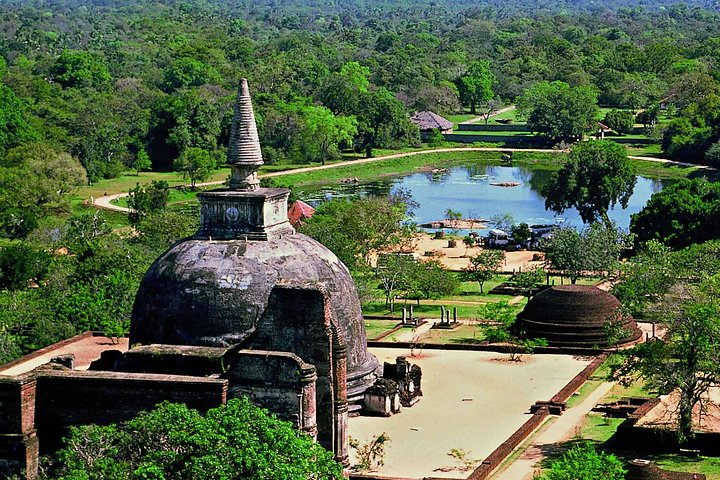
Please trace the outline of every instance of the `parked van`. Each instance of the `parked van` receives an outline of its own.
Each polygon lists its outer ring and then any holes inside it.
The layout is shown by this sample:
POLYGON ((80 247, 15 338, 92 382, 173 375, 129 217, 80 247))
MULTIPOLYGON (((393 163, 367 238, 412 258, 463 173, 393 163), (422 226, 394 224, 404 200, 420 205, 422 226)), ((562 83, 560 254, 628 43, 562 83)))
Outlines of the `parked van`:
POLYGON ((503 248, 507 246, 510 242, 509 235, 505 231, 498 229, 493 229, 488 232, 487 239, 487 245, 491 248, 503 248))

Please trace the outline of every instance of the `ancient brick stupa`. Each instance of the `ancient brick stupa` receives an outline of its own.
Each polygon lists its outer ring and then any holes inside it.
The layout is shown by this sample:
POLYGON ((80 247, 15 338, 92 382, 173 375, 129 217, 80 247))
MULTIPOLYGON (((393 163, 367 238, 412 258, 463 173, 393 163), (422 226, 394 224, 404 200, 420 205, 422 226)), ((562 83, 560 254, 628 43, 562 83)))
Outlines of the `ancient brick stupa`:
MULTIPOLYGON (((131 345, 165 344, 222 347, 236 345, 241 348, 291 352, 311 364, 318 366, 318 389, 324 388, 328 397, 336 387, 329 385, 318 357, 328 356, 327 345, 314 344, 313 338, 322 338, 322 332, 308 333, 308 328, 336 330, 332 340, 346 350, 347 397, 351 411, 376 379, 377 359, 367 351, 365 329, 355 285, 347 269, 333 253, 312 238, 295 232, 287 217, 288 189, 260 188, 257 171, 263 161, 247 82, 243 79, 237 96, 228 150, 227 161, 232 170, 229 188, 200 193, 201 227, 193 237, 180 241, 154 262, 142 281, 133 310, 130 337, 131 345), (314 318, 318 311, 326 319, 323 327, 314 318)), ((318 409, 323 408, 323 401, 318 401, 318 409)))
POLYGON ((331 451, 345 467, 349 467, 348 416, 351 410, 360 408, 365 392, 377 380, 378 360, 366 349, 366 336, 356 289, 346 267, 329 250, 309 237, 296 233, 287 218, 288 190, 260 188, 256 169, 263 163, 247 82, 243 80, 237 96, 228 155, 232 174, 228 188, 200 194, 201 225, 195 236, 179 241, 153 263, 142 282, 133 307, 129 351, 107 349, 84 370, 75 369, 73 355, 63 355, 45 365, 35 365, 35 358, 25 359, 29 369, 0 378, 0 478, 22 473, 29 480, 37 476, 39 455, 57 450, 69 427, 81 424, 105 424, 125 421, 163 401, 180 402, 204 412, 234 397, 247 396, 252 402, 291 422, 331 451))
POLYGON ((612 324, 621 333, 620 338, 616 338, 614 343, 621 344, 631 342, 640 338, 641 332, 632 317, 622 313, 620 303, 613 295, 594 286, 576 285, 552 286, 535 295, 517 317, 517 327, 527 338, 545 338, 550 346, 577 347, 608 347, 608 324, 612 324))

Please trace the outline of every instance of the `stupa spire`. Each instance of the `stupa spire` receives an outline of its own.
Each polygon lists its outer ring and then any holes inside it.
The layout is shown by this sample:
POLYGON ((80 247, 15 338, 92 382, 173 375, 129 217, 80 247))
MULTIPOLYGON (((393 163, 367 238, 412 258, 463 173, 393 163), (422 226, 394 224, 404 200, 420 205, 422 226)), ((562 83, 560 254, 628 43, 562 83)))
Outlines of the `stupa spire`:
POLYGON ((247 79, 243 78, 240 83, 236 99, 230 133, 227 157, 227 164, 230 165, 232 171, 229 185, 230 189, 250 191, 260 188, 257 171, 259 166, 263 164, 262 154, 247 79))

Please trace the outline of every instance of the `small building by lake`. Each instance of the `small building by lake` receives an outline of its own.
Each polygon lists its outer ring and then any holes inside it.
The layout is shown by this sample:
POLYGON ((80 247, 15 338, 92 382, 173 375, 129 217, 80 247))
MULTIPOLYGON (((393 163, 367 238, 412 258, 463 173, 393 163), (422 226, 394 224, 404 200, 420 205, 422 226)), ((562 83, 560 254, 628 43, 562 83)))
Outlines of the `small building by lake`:
POLYGON ((415 113, 410 120, 419 127, 421 138, 424 140, 430 137, 430 136, 434 130, 438 130, 442 134, 447 134, 452 133, 454 124, 450 121, 431 111, 421 111, 415 113))

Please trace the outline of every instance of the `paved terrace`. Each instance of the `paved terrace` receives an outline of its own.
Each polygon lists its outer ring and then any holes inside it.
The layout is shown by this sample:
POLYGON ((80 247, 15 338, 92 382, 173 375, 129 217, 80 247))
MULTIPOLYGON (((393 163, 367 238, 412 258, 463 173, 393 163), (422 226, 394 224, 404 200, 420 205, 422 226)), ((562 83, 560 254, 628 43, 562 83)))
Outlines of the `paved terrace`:
POLYGON ((364 443, 374 436, 386 431, 392 441, 386 446, 385 465, 376 472, 382 476, 408 478, 439 477, 450 478, 466 478, 470 472, 451 468, 460 464, 446 454, 454 448, 470 451, 468 458, 482 460, 511 435, 527 420, 530 406, 537 400, 548 400, 564 386, 589 363, 590 359, 578 358, 567 355, 543 355, 523 356, 523 362, 510 362, 507 355, 493 352, 423 350, 418 357, 410 358, 408 350, 385 348, 370 348, 380 361, 394 362, 397 356, 406 355, 411 363, 417 363, 423 370, 422 384, 423 396, 417 404, 391 417, 353 417, 349 423, 349 434, 364 443))

